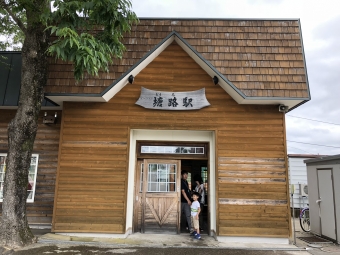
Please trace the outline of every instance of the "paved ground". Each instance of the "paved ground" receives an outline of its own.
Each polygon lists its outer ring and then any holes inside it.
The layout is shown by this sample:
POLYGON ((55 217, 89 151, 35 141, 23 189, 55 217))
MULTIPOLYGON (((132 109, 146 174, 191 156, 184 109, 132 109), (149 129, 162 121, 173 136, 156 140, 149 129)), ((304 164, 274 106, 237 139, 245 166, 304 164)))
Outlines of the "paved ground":
MULTIPOLYGON (((295 236, 296 238, 294 240, 294 235, 292 236, 291 241, 295 246, 301 248, 305 248, 307 252, 313 255, 324 255, 329 254, 336 255, 340 255, 340 246, 337 244, 331 242, 327 243, 314 243, 310 244, 299 239, 299 237, 307 237, 314 236, 313 234, 309 233, 307 233, 301 230, 299 221, 297 218, 295 221, 295 236)), ((294 229, 294 226, 291 228, 294 229)))
POLYGON ((107 254, 129 254, 152 255, 183 255, 181 254, 190 255, 207 255, 211 254, 216 255, 260 255, 268 255, 272 254, 279 255, 286 255, 293 254, 301 255, 300 252, 285 251, 275 250, 249 250, 239 249, 203 248, 180 248, 170 247, 166 248, 146 247, 130 247, 126 248, 120 247, 112 247, 106 248, 94 246, 80 246, 75 246, 64 247, 56 246, 47 246, 25 250, 18 251, 11 254, 16 255, 26 255, 49 254, 80 255, 107 254))
POLYGON ((59 254, 68 255, 125 254, 172 255, 183 254, 187 255, 214 254, 256 255, 260 254, 291 255, 321 255, 329 254, 340 255, 340 249, 339 245, 333 243, 321 244, 308 244, 297 237, 306 236, 313 236, 300 230, 299 221, 295 220, 295 239, 293 235, 290 244, 266 244, 222 243, 207 235, 202 235, 202 240, 195 240, 188 235, 184 234, 178 235, 168 235, 156 234, 152 235, 142 234, 135 234, 123 239, 94 238, 82 237, 74 237, 55 235, 45 230, 34 230, 34 234, 38 237, 39 242, 23 249, 12 251, 0 250, 0 255, 5 254, 22 255, 59 254))

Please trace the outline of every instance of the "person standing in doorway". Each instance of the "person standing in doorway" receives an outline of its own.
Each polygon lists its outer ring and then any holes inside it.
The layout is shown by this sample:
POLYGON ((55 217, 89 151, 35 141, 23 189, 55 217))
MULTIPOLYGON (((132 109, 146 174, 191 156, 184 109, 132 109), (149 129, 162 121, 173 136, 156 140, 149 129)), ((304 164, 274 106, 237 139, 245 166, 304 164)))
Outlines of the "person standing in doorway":
POLYGON ((205 191, 203 181, 201 177, 199 176, 195 176, 195 184, 196 182, 195 192, 197 192, 200 196, 199 200, 200 206, 200 212, 199 222, 200 230, 203 231, 203 217, 202 213, 204 208, 205 200, 205 191))
POLYGON ((188 176, 188 172, 184 170, 181 173, 182 178, 181 179, 181 212, 185 214, 186 219, 188 227, 188 231, 189 229, 190 233, 194 231, 193 230, 191 224, 191 207, 190 209, 191 203, 191 197, 189 187, 187 180, 188 176))

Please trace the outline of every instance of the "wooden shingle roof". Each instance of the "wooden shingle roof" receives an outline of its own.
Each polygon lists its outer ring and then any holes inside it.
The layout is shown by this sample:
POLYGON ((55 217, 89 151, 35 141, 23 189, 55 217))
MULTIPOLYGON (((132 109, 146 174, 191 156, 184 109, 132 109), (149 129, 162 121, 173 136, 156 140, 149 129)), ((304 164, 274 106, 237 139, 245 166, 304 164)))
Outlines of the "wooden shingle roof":
POLYGON ((74 79, 71 64, 60 61, 56 62, 51 58, 48 83, 46 87, 46 95, 92 95, 102 95, 114 86, 123 77, 127 75, 149 55, 173 33, 189 48, 213 69, 216 74, 236 90, 245 99, 294 99, 294 103, 289 106, 291 108, 310 99, 300 26, 300 20, 239 20, 185 19, 146 19, 141 19, 139 24, 133 27, 131 33, 124 35, 124 43, 127 49, 122 59, 117 61, 111 66, 109 73, 103 72, 97 77, 88 77, 77 84, 74 79))

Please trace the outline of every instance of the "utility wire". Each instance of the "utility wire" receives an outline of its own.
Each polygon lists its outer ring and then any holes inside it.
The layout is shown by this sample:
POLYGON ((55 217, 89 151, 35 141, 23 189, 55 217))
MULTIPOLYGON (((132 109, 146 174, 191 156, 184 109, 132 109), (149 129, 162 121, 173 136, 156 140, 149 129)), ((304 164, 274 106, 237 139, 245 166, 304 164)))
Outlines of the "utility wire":
POLYGON ((339 124, 328 122, 316 120, 305 118, 291 115, 287 115, 287 116, 297 118, 308 120, 318 122, 330 124, 335 125, 340 125, 340 124, 339 124))
POLYGON ((309 152, 296 147, 288 146, 287 147, 296 149, 306 152, 310 154, 314 154, 309 152))
POLYGON ((299 142, 287 140, 289 142, 298 143, 311 145, 320 146, 329 147, 336 148, 340 148, 340 147, 332 146, 325 145, 315 144, 309 143, 299 142))

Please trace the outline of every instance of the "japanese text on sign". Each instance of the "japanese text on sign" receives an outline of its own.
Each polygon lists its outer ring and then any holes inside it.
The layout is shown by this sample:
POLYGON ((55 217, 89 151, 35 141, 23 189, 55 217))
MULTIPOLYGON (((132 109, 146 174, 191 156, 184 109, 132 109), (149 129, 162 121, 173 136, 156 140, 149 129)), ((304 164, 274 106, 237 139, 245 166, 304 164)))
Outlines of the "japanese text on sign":
POLYGON ((182 92, 172 92, 156 91, 147 89, 142 87, 140 98, 137 100, 136 104, 141 106, 145 108, 153 109, 168 110, 189 110, 200 109, 210 105, 205 96, 205 88, 196 91, 182 92))

